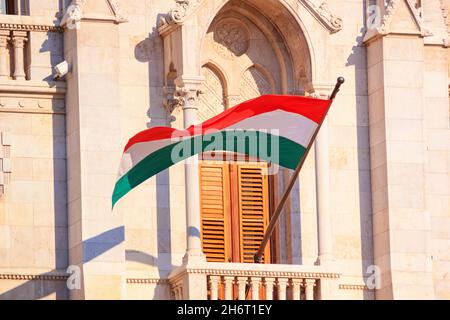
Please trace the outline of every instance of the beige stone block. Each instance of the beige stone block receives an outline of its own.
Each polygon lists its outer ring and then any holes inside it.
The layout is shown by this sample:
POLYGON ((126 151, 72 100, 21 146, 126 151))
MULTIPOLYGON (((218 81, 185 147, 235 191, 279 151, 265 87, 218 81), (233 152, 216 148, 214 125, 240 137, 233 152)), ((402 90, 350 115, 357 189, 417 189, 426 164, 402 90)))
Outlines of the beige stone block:
POLYGON ((450 130, 446 129, 430 129, 427 133, 427 145, 429 150, 450 150, 450 130))
POLYGON ((428 210, 430 211, 433 216, 449 216, 450 210, 450 199, 448 196, 430 195, 426 194, 426 202, 428 210))
POLYGON ((11 113, 0 113, 0 120, 3 124, 7 124, 10 131, 10 134, 15 135, 15 134, 24 135, 31 134, 31 117, 29 114, 11 113))
POLYGON ((450 194, 450 175, 448 174, 430 173, 426 175, 425 191, 429 194, 441 195, 445 196, 450 194))
POLYGON ((379 41, 373 41, 368 44, 367 51, 367 67, 371 67, 383 61, 383 41, 377 40, 379 41))
POLYGON ((385 100, 386 104, 385 109, 386 117, 396 119, 411 119, 422 120, 424 112, 423 107, 423 95, 421 91, 416 88, 394 87, 386 87, 385 90, 385 100))
POLYGON ((423 120, 416 120, 406 119, 408 120, 400 119, 387 119, 386 127, 387 139, 391 140, 400 141, 423 141, 423 120))
POLYGON ((23 203, 8 203, 5 205, 6 209, 6 214, 7 224, 13 226, 33 226, 33 207, 31 204, 23 203))
POLYGON ((387 151, 386 142, 383 142, 378 144, 371 147, 370 152, 371 167, 375 168, 381 165, 386 165, 387 161, 387 151))
POLYGON ((84 274, 84 280, 85 296, 86 300, 94 300, 98 299, 107 300, 118 300, 122 299, 122 289, 121 289, 124 284, 124 282, 121 276, 109 275, 94 275, 84 274))
POLYGON ((428 249, 430 244, 428 238, 428 231, 416 230, 393 230, 390 235, 390 243, 392 252, 401 253, 428 253, 428 249))
POLYGON ((373 214, 373 232, 374 236, 382 234, 389 231, 389 218, 388 209, 384 209, 386 210, 383 210, 373 214))
POLYGON ((384 88, 380 88, 376 90, 373 90, 375 91, 369 93, 369 98, 368 96, 369 104, 369 124, 376 123, 380 121, 385 119, 385 90, 388 90, 384 88))
POLYGON ((383 53, 384 59, 388 60, 399 61, 412 61, 423 62, 424 60, 423 40, 419 38, 414 39, 409 37, 383 37, 383 53))
POLYGON ((423 187, 418 185, 415 189, 408 188, 404 186, 399 186, 393 185, 389 187, 389 203, 392 208, 403 208, 420 209, 424 209, 425 204, 424 197, 425 196, 423 187))
POLYGON ((66 181, 66 161, 63 159, 32 159, 33 171, 33 180, 38 181, 66 181))
POLYGON ((389 163, 387 171, 388 171, 388 180, 390 185, 402 186, 409 190, 414 191, 420 189, 424 186, 425 181, 425 177, 423 173, 424 166, 420 164, 410 163, 389 163))
POLYGON ((117 50, 112 50, 107 47, 94 47, 90 46, 87 50, 80 50, 82 56, 84 54, 89 54, 89 59, 84 60, 83 63, 80 63, 78 68, 80 73, 85 73, 110 74, 114 75, 119 73, 119 65, 117 62, 118 54, 117 50))
POLYGON ((388 191, 387 187, 382 187, 377 190, 373 191, 372 198, 372 202, 373 212, 374 214, 379 212, 389 207, 388 192, 388 191))
POLYGON ((431 217, 431 222, 432 228, 433 238, 446 239, 448 239, 450 244, 450 216, 446 216, 448 217, 431 217))
POLYGON ((10 242, 10 227, 8 226, 0 225, 0 249, 9 249, 11 245, 10 242))
POLYGON ((437 173, 444 174, 448 172, 449 172, 450 159, 448 153, 444 151, 435 151, 429 150, 427 153, 427 162, 425 167, 427 173, 437 173))
POLYGON ((385 83, 384 72, 384 62, 377 62, 379 63, 373 65, 369 67, 367 71, 368 75, 368 92, 369 96, 373 94, 377 91, 383 88, 383 84, 385 83))
MULTIPOLYGON (((114 36, 118 26, 109 23, 101 24, 94 22, 90 22, 86 21, 83 22, 80 30, 82 30, 81 32, 77 32, 77 36, 78 44, 87 49, 91 47, 118 48, 118 37, 114 36), (99 34, 110 34, 110 37, 102 37, 102 39, 97 39, 99 34)), ((90 56, 88 55, 84 57, 84 58, 88 58, 90 56)), ((84 59, 82 55, 80 59, 84 59)))
POLYGON ((382 268, 382 269, 388 267, 389 269, 389 255, 391 251, 390 236, 390 230, 381 233, 375 234, 374 233, 373 242, 373 249, 376 254, 375 259, 375 263, 382 268), (382 257, 386 255, 386 257, 382 257))
POLYGON ((370 138, 370 146, 374 146, 381 143, 386 141, 387 139, 388 134, 386 131, 386 124, 384 119, 375 123, 371 123, 370 128, 369 126, 370 138))
POLYGON ((431 98, 425 97, 425 107, 428 112, 424 112, 424 121, 426 128, 435 129, 444 129, 448 128, 449 124, 448 119, 449 117, 448 98, 449 97, 431 98))
POLYGON ((12 170, 10 171, 14 174, 12 174, 12 179, 16 181, 27 181, 32 180, 33 172, 33 160, 29 158, 16 158, 11 161, 12 170))
POLYGON ((60 136, 65 136, 65 117, 61 115, 42 115, 38 114, 36 115, 32 115, 32 134, 35 135, 60 136))
POLYGON ((392 258, 391 256, 392 266, 392 270, 401 271, 418 272, 422 272, 430 270, 430 261, 428 253, 418 253, 396 252, 392 252, 392 258))
POLYGON ((427 70, 424 74, 424 94, 428 99, 428 97, 437 98, 444 98, 448 97, 448 73, 442 69, 438 71, 429 71, 427 70))
POLYGON ((422 142, 398 141, 389 141, 387 144, 387 148, 388 160, 389 162, 417 164, 423 164, 425 161, 425 153, 424 146, 422 142))
POLYGON ((385 83, 386 87, 409 88, 422 88, 424 82, 423 77, 424 70, 423 63, 419 61, 383 61, 383 67, 385 83), (408 77, 403 76, 405 70, 408 70, 408 77))
POLYGON ((387 187, 388 183, 388 177, 387 168, 385 165, 381 165, 371 170, 371 179, 372 191, 375 191, 381 188, 386 187, 387 187))
POLYGON ((10 241, 11 245, 10 262, 11 266, 18 268, 26 268, 33 267, 34 261, 34 255, 33 240, 34 234, 33 227, 15 226, 10 228, 10 234, 11 236, 10 241))

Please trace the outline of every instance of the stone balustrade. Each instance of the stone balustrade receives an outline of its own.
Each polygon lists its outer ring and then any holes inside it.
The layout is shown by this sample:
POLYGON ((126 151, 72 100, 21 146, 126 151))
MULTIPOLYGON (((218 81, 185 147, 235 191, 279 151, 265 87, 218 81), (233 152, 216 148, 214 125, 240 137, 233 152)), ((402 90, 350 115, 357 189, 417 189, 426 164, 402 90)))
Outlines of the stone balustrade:
POLYGON ((196 266, 184 266, 174 271, 169 279, 175 299, 227 300, 312 300, 332 297, 337 295, 339 288, 338 281, 340 274, 326 269, 320 266, 283 265, 267 264, 214 263, 204 263, 196 266), (195 288, 186 288, 190 284, 195 288), (320 290, 326 288, 326 293, 320 290))

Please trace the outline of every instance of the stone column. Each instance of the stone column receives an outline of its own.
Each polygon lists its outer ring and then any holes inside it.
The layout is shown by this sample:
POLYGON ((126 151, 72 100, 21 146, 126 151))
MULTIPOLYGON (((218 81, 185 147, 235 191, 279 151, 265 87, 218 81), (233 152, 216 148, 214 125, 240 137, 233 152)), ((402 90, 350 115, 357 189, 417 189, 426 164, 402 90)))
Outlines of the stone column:
MULTIPOLYGON (((315 153, 316 177, 316 187, 318 242, 318 263, 322 265, 327 263, 333 261, 333 241, 331 223, 331 215, 329 206, 330 188, 329 148, 329 140, 328 117, 326 117, 318 134, 314 145, 315 153)), ((322 99, 328 99, 335 85, 331 83, 316 82, 311 84, 314 97, 322 99)))
MULTIPOLYGON (((186 161, 185 168, 185 188, 186 210, 187 234, 187 241, 186 254, 183 261, 187 264, 190 259, 194 259, 202 261, 206 261, 201 248, 201 226, 199 184, 198 156, 194 156, 186 161)), ((197 124, 198 98, 203 81, 203 77, 189 77, 183 76, 176 79, 176 85, 180 88, 179 93, 181 104, 183 109, 184 123, 185 128, 197 124)))
POLYGON ((25 80, 26 74, 25 75, 24 54, 24 47, 27 40, 27 32, 19 31, 13 31, 13 36, 12 38, 14 50, 14 71, 13 78, 16 80, 25 80))
POLYGON ((328 126, 328 119, 326 118, 320 130, 316 139, 315 148, 316 174, 317 213, 318 229, 318 261, 322 264, 333 259, 332 246, 332 239, 331 218, 329 204, 330 185, 329 160, 329 148, 328 137, 329 133, 328 126))
POLYGON ((9 62, 7 58, 7 52, 8 42, 10 39, 10 31, 8 30, 0 30, 0 79, 6 79, 10 76, 9 62))
MULTIPOLYGON (((126 210, 126 201, 121 202, 111 211, 111 195, 117 176, 117 165, 120 160, 123 148, 121 131, 120 76, 118 68, 110 61, 115 61, 120 56, 119 35, 119 26, 113 21, 92 18, 88 20, 82 20, 79 29, 66 29, 64 33, 64 42, 65 58, 72 67, 72 72, 67 75, 66 116, 68 190, 69 264, 81 267, 81 288, 70 291, 70 299, 124 299, 126 290, 124 228, 123 214, 126 210), (106 57, 91 64, 92 57, 106 57)), ((83 13, 96 17, 110 10, 105 1, 92 2, 87 1, 83 13)))

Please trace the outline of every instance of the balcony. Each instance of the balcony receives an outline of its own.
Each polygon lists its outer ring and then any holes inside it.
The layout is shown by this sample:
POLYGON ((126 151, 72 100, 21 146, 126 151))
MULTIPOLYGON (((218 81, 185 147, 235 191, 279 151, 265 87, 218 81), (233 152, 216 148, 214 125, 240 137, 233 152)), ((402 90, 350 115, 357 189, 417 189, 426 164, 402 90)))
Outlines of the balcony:
POLYGON ((222 263, 200 263, 180 267, 169 276, 169 281, 175 300, 181 300, 185 299, 196 300, 307 300, 335 299, 338 293, 339 287, 338 281, 341 274, 330 269, 318 266, 260 264, 222 263))

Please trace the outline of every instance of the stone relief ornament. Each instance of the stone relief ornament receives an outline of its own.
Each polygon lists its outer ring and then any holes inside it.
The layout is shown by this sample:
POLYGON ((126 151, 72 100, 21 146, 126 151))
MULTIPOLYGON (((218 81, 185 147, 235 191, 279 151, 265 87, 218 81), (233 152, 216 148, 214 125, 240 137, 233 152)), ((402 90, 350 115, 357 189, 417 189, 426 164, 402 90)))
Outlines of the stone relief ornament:
POLYGON ((235 19, 225 19, 218 22, 214 28, 214 47, 218 54, 226 58, 231 59, 238 57, 246 53, 249 47, 249 42, 250 36, 248 31, 242 23, 235 19))
POLYGON ((343 20, 332 13, 329 8, 327 2, 323 1, 319 6, 315 4, 312 0, 304 0, 302 1, 305 6, 310 12, 312 14, 332 33, 340 31, 343 27, 343 20))

